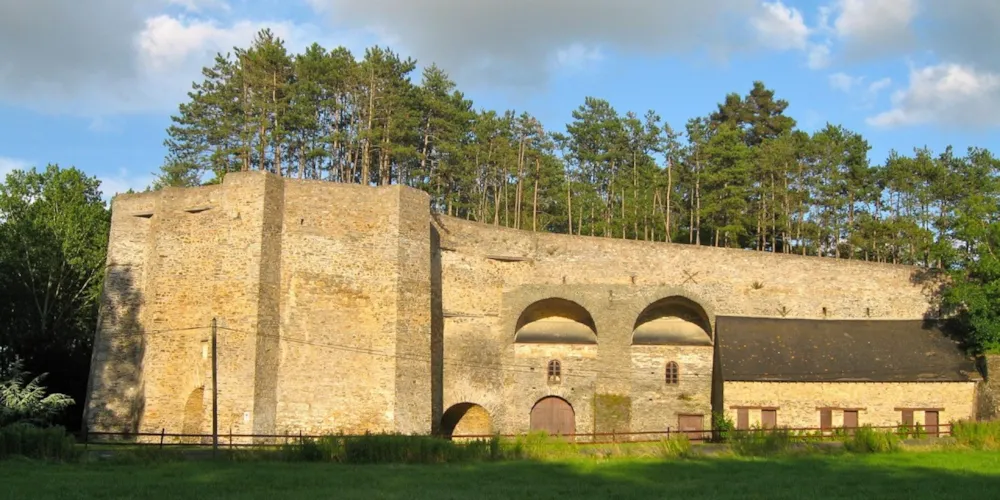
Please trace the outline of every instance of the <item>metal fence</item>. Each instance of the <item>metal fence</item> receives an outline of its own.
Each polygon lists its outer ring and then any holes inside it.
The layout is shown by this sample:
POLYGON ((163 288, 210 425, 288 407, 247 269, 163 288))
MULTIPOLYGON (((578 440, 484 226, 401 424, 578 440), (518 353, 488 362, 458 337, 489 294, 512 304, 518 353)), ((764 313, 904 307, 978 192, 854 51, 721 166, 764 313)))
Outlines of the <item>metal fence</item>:
MULTIPOLYGON (((780 427, 767 429, 685 430, 667 428, 660 431, 575 433, 551 436, 575 443, 596 445, 607 444, 652 443, 683 435, 693 442, 698 443, 737 439, 748 434, 773 433, 785 433, 790 440, 802 442, 832 440, 840 439, 863 429, 869 429, 881 432, 891 432, 905 438, 951 436, 951 424, 940 424, 932 427, 910 426, 874 426, 823 428, 819 427, 799 428, 780 427)), ((306 440, 330 438, 345 440, 360 439, 367 435, 311 434, 302 432, 278 434, 247 434, 231 433, 207 434, 169 433, 163 428, 160 432, 83 432, 76 434, 77 441, 82 445, 174 447, 235 449, 240 448, 271 448, 302 443, 306 440)), ((486 440, 496 437, 503 439, 525 439, 529 434, 508 434, 426 435, 431 438, 458 441, 486 440)))

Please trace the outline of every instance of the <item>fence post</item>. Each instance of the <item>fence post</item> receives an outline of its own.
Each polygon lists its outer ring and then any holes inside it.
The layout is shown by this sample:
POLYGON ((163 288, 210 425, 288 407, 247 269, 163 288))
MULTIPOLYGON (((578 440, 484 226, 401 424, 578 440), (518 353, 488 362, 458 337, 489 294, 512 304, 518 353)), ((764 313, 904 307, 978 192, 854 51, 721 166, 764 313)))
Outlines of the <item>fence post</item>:
POLYGON ((300 446, 302 446, 304 445, 303 434, 302 436, 302 431, 300 428, 299 432, 299 436, 300 446))
POLYGON ((212 411, 213 457, 217 454, 218 446, 218 389, 217 356, 217 320, 213 317, 211 324, 212 358, 212 411))
POLYGON ((161 428, 161 433, 159 447, 162 450, 164 442, 165 432, 165 428, 161 428))
POLYGON ((229 448, 231 452, 233 448, 233 438, 232 427, 230 424, 229 431, 229 448))

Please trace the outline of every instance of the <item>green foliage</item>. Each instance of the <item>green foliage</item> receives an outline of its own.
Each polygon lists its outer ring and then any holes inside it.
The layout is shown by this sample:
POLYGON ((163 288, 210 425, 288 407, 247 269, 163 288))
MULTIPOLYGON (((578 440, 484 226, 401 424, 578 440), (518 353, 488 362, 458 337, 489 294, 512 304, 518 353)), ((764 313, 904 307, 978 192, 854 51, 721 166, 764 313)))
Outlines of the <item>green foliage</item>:
POLYGON ((49 427, 44 428, 24 423, 0 426, 0 460, 16 456, 38 459, 64 461, 76 459, 79 455, 74 439, 61 426, 49 427))
POLYGON ((982 422, 970 421, 958 421, 953 423, 951 429, 951 434, 959 444, 981 450, 995 450, 1000 449, 1000 421, 995 420, 982 422))
POLYGON ((874 429, 870 424, 859 428, 848 434, 842 438, 846 449, 851 452, 856 453, 882 453, 895 452, 900 449, 900 436, 896 433, 892 431, 881 431, 874 429))
POLYGON ((737 455, 761 457, 772 456, 785 453, 789 450, 792 443, 792 435, 787 429, 783 428, 766 429, 757 427, 751 429, 732 432, 729 441, 731 448, 737 455))
POLYGON ((502 448, 500 438, 496 436, 488 440, 476 440, 462 443, 428 436, 391 434, 368 434, 361 436, 351 436, 333 435, 316 439, 308 438, 281 446, 281 455, 285 460, 315 462, 333 462, 359 464, 398 463, 441 463, 495 460, 516 456, 517 446, 507 449, 502 448))
POLYGON ((46 394, 46 388, 41 383, 46 374, 42 374, 25 383, 25 379, 28 374, 22 371, 21 362, 17 361, 12 368, 7 380, 0 381, 0 426, 16 423, 27 423, 41 425, 49 424, 66 408, 74 403, 73 399, 66 395, 57 393, 46 394))
POLYGON ((712 440, 718 442, 723 443, 728 442, 734 431, 736 426, 732 419, 727 416, 724 412, 712 412, 712 425, 713 433, 712 440))
POLYGON ((79 402, 84 399, 100 291, 103 281, 110 221, 110 214, 101 198, 98 179, 86 176, 78 169, 50 165, 43 169, 19 170, 9 173, 0 187, 0 347, 0 379, 4 378, 18 360, 22 361, 24 370, 34 373, 49 373, 51 390, 68 394, 79 402))

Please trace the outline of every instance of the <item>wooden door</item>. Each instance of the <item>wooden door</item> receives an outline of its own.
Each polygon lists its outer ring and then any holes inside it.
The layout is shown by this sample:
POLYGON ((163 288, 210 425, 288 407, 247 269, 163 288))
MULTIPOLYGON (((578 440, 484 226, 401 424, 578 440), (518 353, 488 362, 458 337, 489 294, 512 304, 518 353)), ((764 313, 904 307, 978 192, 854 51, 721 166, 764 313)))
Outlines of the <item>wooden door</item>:
POLYGON ((571 435, 575 433, 575 413, 571 405, 560 397, 547 397, 538 401, 532 409, 530 416, 530 427, 532 431, 543 430, 552 435, 571 435))
POLYGON ((927 434, 935 437, 939 435, 939 415, 938 411, 925 411, 925 426, 927 434))
POLYGON ((775 428, 777 425, 777 419, 776 410, 770 409, 766 409, 761 411, 761 418, 762 428, 767 429, 775 428))
POLYGON ((846 428, 851 432, 858 427, 858 411, 854 410, 845 410, 843 414, 844 426, 846 428))
POLYGON ((678 420, 678 424, 679 430, 685 434, 690 440, 700 440, 704 438, 703 428, 704 419, 704 415, 679 415, 678 420))

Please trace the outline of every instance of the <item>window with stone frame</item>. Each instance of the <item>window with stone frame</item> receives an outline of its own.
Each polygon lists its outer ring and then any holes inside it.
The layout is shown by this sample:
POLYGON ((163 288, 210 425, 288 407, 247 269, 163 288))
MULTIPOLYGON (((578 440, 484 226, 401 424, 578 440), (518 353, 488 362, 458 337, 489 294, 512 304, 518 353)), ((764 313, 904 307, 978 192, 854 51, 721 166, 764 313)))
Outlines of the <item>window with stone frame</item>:
POLYGON ((548 364, 548 371, 547 369, 548 381, 551 383, 559 383, 561 380, 561 364, 559 360, 551 360, 548 364))
POLYGON ((667 385, 679 385, 679 368, 677 363, 673 361, 667 363, 665 371, 665 381, 667 385))

